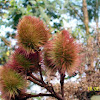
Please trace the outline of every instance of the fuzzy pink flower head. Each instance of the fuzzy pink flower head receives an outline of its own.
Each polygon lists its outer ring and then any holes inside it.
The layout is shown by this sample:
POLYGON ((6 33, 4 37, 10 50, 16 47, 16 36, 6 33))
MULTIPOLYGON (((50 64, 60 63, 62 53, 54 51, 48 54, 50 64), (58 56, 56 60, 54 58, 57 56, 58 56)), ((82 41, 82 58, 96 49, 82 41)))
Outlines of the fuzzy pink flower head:
POLYGON ((45 66, 46 69, 50 71, 55 71, 56 73, 57 70, 54 63, 52 62, 51 55, 48 53, 52 51, 52 47, 53 43, 52 41, 54 40, 51 40, 47 42, 44 46, 44 48, 42 52, 43 52, 42 56, 43 58, 43 62, 45 66))
POLYGON ((37 51, 39 48, 40 47, 44 45, 47 41, 49 39, 50 35, 48 28, 44 25, 43 21, 38 18, 30 16, 24 16, 19 22, 17 29, 18 29, 18 33, 17 37, 19 45, 23 45, 21 46, 23 47, 28 51, 37 51))
POLYGON ((38 70, 38 64, 40 60, 40 58, 38 52, 33 53, 33 52, 28 53, 26 50, 21 47, 17 48, 12 56, 11 61, 9 64, 10 67, 13 67, 11 68, 18 71, 16 72, 27 73, 27 71, 37 72, 38 70))
POLYGON ((20 95, 19 94, 18 90, 24 90, 26 86, 26 81, 23 76, 18 73, 6 65, 7 66, 3 66, 0 70, 0 87, 1 95, 4 100, 11 100, 12 97, 13 99, 16 95, 20 95))
POLYGON ((58 34, 56 38, 53 40, 52 45, 52 49, 48 51, 49 58, 51 59, 53 64, 55 64, 55 65, 60 72, 64 72, 67 71, 69 75, 70 75, 76 71, 80 62, 79 58, 80 60, 79 54, 80 50, 79 46, 81 46, 77 43, 75 41, 71 36, 68 31, 64 30, 59 34, 58 34))

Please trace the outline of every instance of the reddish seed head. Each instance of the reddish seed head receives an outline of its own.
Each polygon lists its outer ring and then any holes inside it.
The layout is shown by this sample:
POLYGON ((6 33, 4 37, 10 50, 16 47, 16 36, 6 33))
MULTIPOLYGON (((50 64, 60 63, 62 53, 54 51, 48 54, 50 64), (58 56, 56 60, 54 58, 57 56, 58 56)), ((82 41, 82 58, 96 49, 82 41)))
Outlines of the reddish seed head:
POLYGON ((39 56, 38 53, 38 52, 33 53, 33 52, 28 53, 26 50, 21 47, 19 47, 19 48, 15 50, 14 54, 12 56, 12 60, 9 64, 9 65, 12 69, 17 70, 17 72, 23 73, 27 73, 27 71, 30 71, 37 72, 38 68, 38 63, 40 60, 38 56, 39 56))
POLYGON ((52 49, 48 51, 49 58, 50 58, 53 64, 55 64, 59 71, 64 72, 67 70, 67 71, 69 75, 73 73, 75 71, 76 71, 80 61, 79 60, 79 44, 77 44, 68 32, 69 31, 64 30, 59 34, 58 34, 56 38, 53 40, 51 48, 52 48, 52 49))
POLYGON ((22 75, 21 75, 12 69, 10 69, 10 67, 6 65, 7 66, 3 66, 0 70, 0 89, 2 97, 3 98, 5 99, 3 100, 11 100, 12 96, 14 98, 16 94, 17 96, 19 94, 18 90, 23 90, 26 86, 26 82, 22 75))
POLYGON ((51 70, 50 71, 54 70, 52 71, 57 71, 57 70, 54 63, 52 63, 52 59, 50 57, 52 56, 48 53, 51 51, 52 51, 52 44, 53 46, 52 42, 53 44, 52 40, 50 41, 48 41, 44 47, 43 52, 43 56, 42 54, 43 58, 43 62, 47 69, 51 70))
POLYGON ((20 20, 17 28, 18 29, 18 33, 17 37, 19 45, 21 45, 28 51, 34 51, 39 49, 39 47, 40 47, 46 43, 50 36, 49 31, 45 25, 44 25, 43 21, 38 18, 29 16, 25 16, 21 19, 23 20, 20 20))

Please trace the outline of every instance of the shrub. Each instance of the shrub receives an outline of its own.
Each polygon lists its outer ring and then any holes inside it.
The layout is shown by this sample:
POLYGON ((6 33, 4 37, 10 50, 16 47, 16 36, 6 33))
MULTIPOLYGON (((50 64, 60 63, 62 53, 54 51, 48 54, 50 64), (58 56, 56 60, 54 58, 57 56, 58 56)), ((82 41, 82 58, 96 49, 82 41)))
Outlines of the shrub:
POLYGON ((43 21, 38 18, 30 16, 24 16, 19 22, 18 26, 17 27, 17 32, 18 47, 15 51, 11 56, 10 58, 11 58, 2 68, 0 72, 0 88, 2 95, 2 97, 6 100, 8 97, 9 99, 10 100, 25 100, 32 97, 45 96, 50 96, 54 97, 59 100, 64 100, 64 81, 66 73, 66 71, 68 75, 73 75, 77 70, 78 72, 78 67, 80 63, 80 54, 79 56, 80 50, 80 46, 74 39, 68 31, 64 30, 63 30, 59 33, 57 33, 57 36, 50 40, 50 36, 51 36, 48 28, 44 25, 43 21), (60 76, 61 94, 57 93, 54 89, 51 83, 44 81, 43 74, 46 78, 46 74, 45 74, 47 70, 51 73, 57 74, 55 73, 58 72, 60 76), (37 94, 35 95, 31 94, 27 94, 24 90, 26 86, 26 81, 30 81, 40 86, 46 88, 49 93, 44 94, 44 93, 37 94))

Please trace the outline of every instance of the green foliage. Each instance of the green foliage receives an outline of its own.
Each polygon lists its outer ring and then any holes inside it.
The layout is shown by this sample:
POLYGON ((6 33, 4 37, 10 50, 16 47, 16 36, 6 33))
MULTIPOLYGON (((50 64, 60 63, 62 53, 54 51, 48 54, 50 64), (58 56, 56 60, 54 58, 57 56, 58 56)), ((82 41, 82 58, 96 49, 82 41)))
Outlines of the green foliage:
MULTIPOLYGON (((9 40, 9 38, 15 38, 15 33, 17 26, 18 23, 20 18, 25 15, 30 15, 39 17, 43 20, 45 21, 45 22, 51 30, 52 33, 52 31, 57 32, 60 27, 62 27, 61 21, 63 24, 60 12, 56 10, 60 10, 60 9, 62 2, 63 1, 58 0, 54 1, 46 0, 39 0, 35 1, 31 0, 21 0, 17 1, 13 0, 8 1, 2 0, 0 2, 1 11, 0 9, 1 13, 0 14, 1 14, 0 19, 0 26, 5 25, 5 27, 11 27, 9 28, 14 29, 14 32, 13 33, 7 32, 5 37, 6 37, 7 40, 9 40), (59 19, 57 20, 61 19, 60 20, 59 22, 53 22, 54 18, 55 19, 59 19), (52 22, 52 27, 50 26, 50 22, 52 22)), ((4 50, 0 49, 1 52, 2 50, 1 59, 0 57, 1 64, 4 64, 5 60, 6 62, 6 57, 7 57, 5 53, 6 52, 10 49, 8 48, 10 47, 6 46, 3 42, 5 41, 1 41, 0 46, 6 50, 4 50), (5 45, 2 45, 3 44, 5 45)), ((11 46, 10 48, 11 49, 11 46)))
POLYGON ((1 37, 0 38, 0 43, 1 41, 0 46, 0 64, 4 64, 8 59, 8 57, 10 54, 10 50, 8 45, 9 43, 10 42, 5 39, 7 38, 1 37))
MULTIPOLYGON (((48 27, 50 28, 51 32, 51 33, 55 33, 62 29, 63 26, 65 21, 69 22, 74 19, 78 19, 76 20, 78 21, 76 29, 73 30, 73 35, 75 38, 79 38, 81 36, 82 38, 86 38, 85 34, 83 34, 85 30, 85 28, 83 20, 84 19, 83 16, 82 5, 82 1, 78 0, 64 0, 66 1, 58 0, 17 0, 19 1, 13 0, 0 0, 0 26, 5 25, 5 27, 9 27, 15 31, 16 31, 17 25, 20 18, 25 15, 30 15, 39 17, 43 20, 44 20, 48 27), (68 17, 64 17, 63 15, 68 15, 68 17)), ((96 21, 98 19, 100 7, 99 4, 100 3, 99 0, 87 0, 87 4, 89 19, 89 21, 96 21)), ((9 31, 6 34, 7 41, 8 39, 9 41, 9 37, 14 38, 15 34, 15 32, 11 33, 10 34, 9 31)), ((8 51, 8 46, 4 45, 1 45, 2 43, 2 41, 1 41, 0 46, 6 49, 2 51, 2 48, 0 51, 4 52, 4 53, 8 51)), ((5 60, 5 55, 0 58, 4 57, 4 58, 5 60)), ((1 58, 0 61, 3 61, 1 58)), ((90 32, 93 33, 93 32, 94 31, 90 32)), ((0 63, 3 64, 2 62, 0 63)), ((6 61, 4 60, 4 62, 6 61)))
POLYGON ((91 22, 93 18, 95 20, 98 18, 99 14, 100 5, 99 4, 99 0, 87 0, 88 9, 89 19, 91 22))

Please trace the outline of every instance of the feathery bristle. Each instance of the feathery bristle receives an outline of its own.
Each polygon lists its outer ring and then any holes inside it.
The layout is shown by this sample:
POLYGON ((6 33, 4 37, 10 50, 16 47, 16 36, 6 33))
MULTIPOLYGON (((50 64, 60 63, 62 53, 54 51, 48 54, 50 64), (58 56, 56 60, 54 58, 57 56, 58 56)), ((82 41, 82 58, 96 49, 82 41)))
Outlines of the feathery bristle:
POLYGON ((18 90, 21 90, 25 88, 26 86, 26 82, 24 78, 18 73, 15 71, 11 69, 9 68, 11 67, 4 66, 4 68, 3 66, 1 70, 0 68, 0 90, 3 98, 4 98, 8 97, 9 99, 7 100, 11 100, 11 97, 15 98, 13 97, 16 95, 18 95, 18 90))
POLYGON ((53 40, 49 41, 44 45, 44 47, 42 56, 43 58, 43 62, 46 67, 46 69, 52 71, 52 70, 56 72, 57 70, 54 63, 52 63, 52 59, 50 59, 51 56, 49 54, 50 51, 52 51, 52 44, 53 46, 52 42, 53 40))
POLYGON ((19 45, 21 45, 28 51, 35 51, 36 49, 36 52, 39 48, 40 47, 46 43, 50 36, 49 30, 47 28, 44 24, 43 21, 38 18, 29 16, 25 16, 21 19, 23 20, 20 20, 17 28, 18 29, 18 33, 17 37, 19 45))
POLYGON ((50 60, 51 58, 52 64, 53 64, 57 67, 59 71, 63 72, 67 71, 69 75, 70 74, 71 74, 75 71, 76 71, 80 61, 79 60, 79 54, 80 50, 79 48, 79 44, 74 41, 74 40, 68 32, 69 31, 64 30, 59 34, 58 34, 56 38, 53 40, 52 44, 51 49, 48 49, 48 55, 50 60))
POLYGON ((18 72, 24 73, 27 74, 27 71, 31 71, 36 72, 38 71, 38 64, 40 60, 38 56, 39 56, 38 53, 39 52, 32 53, 34 52, 29 53, 24 49, 20 47, 18 48, 17 48, 12 56, 11 61, 9 64, 9 66, 12 66, 10 67, 18 72))

